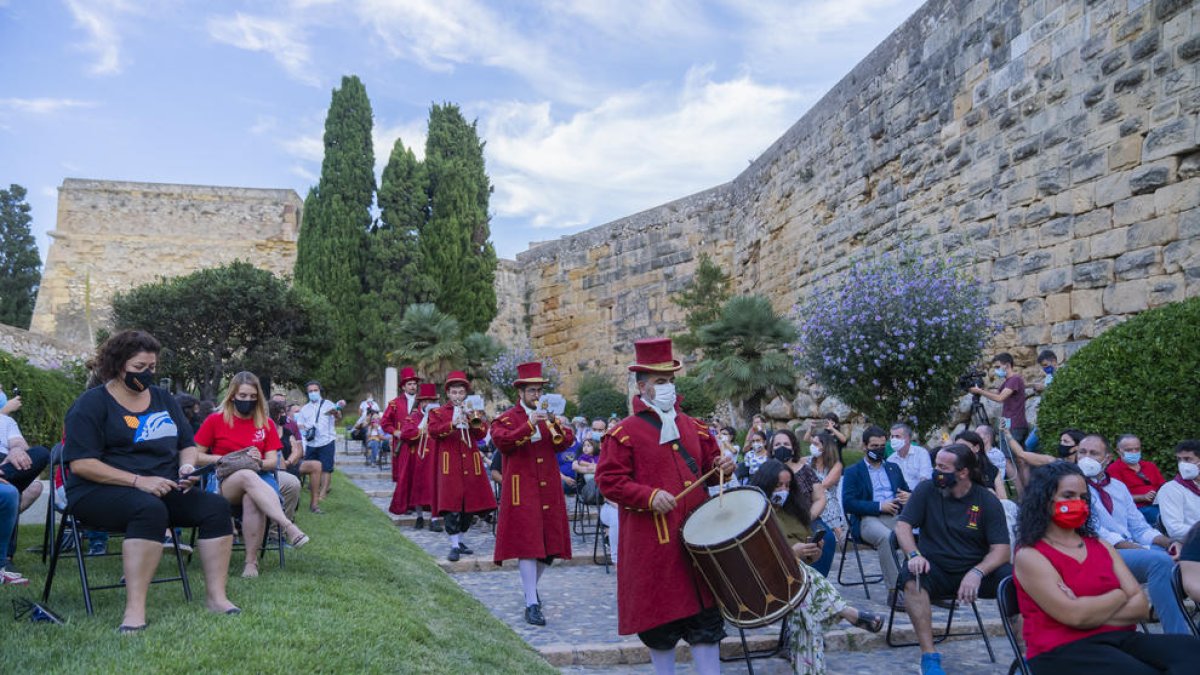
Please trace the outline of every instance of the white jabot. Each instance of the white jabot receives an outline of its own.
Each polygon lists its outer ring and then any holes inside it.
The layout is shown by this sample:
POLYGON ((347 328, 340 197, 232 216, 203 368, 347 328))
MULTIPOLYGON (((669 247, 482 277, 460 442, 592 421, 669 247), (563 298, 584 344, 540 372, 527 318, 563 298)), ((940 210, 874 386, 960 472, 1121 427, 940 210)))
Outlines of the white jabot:
POLYGON ((406 393, 403 395, 405 396, 407 405, 406 409, 410 414, 414 409, 416 397, 416 394, 411 395, 406 393))
POLYGON ((673 408, 666 412, 657 407, 651 402, 647 402, 647 407, 658 415, 662 423, 662 427, 660 431, 660 444, 665 444, 676 440, 680 438, 680 434, 676 423, 677 411, 673 408))
MULTIPOLYGON (((534 432, 530 442, 536 442, 540 441, 542 437, 540 431, 536 425, 534 425, 534 432)), ((525 405, 524 401, 521 401, 521 406, 531 419, 536 410, 531 409, 525 405)))

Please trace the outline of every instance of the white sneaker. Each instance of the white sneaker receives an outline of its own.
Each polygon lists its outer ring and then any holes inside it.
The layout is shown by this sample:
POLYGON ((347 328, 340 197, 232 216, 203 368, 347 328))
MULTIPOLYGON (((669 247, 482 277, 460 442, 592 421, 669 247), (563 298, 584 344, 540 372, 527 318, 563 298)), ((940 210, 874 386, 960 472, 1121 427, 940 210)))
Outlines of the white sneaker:
POLYGON ((9 571, 6 569, 0 569, 0 585, 5 586, 11 585, 14 586, 24 586, 29 584, 29 580, 18 573, 9 571))

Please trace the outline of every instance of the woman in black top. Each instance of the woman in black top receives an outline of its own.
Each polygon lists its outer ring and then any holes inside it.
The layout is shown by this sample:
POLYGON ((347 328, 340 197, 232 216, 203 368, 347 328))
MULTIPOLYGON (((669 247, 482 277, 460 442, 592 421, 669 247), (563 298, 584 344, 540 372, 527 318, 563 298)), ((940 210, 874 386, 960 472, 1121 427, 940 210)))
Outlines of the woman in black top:
POLYGON ((228 600, 225 589, 232 544, 232 529, 229 506, 225 498, 194 489, 195 479, 184 478, 193 471, 197 452, 192 440, 192 431, 178 404, 166 391, 152 386, 160 345, 152 335, 141 331, 124 331, 111 336, 98 350, 95 362, 96 373, 104 383, 81 394, 68 413, 65 425, 64 460, 67 464, 66 491, 70 511, 89 526, 126 532, 122 550, 127 602, 120 632, 134 632, 145 628, 145 597, 163 552, 162 536, 169 527, 198 526, 198 547, 205 577, 208 610, 229 614, 241 612, 228 600))

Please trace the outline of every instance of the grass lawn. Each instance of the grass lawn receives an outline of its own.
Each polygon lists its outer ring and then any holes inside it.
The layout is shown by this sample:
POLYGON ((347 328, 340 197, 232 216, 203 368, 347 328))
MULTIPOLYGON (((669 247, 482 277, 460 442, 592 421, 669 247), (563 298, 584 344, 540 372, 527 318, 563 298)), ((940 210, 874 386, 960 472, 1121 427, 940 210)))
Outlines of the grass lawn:
MULTIPOLYGON (((0 635, 0 672, 282 672, 552 673, 556 671, 440 569, 423 551, 403 537, 380 510, 339 473, 322 516, 310 515, 302 502, 298 524, 314 539, 304 550, 287 552, 286 570, 278 570, 278 555, 269 551, 260 565, 261 577, 247 581, 231 573, 228 596, 244 610, 239 616, 213 615, 204 609, 204 580, 196 557, 188 568, 194 600, 186 604, 179 584, 157 584, 151 587, 147 613, 149 626, 142 634, 122 636, 114 631, 122 616, 124 593, 120 589, 94 592, 95 617, 85 615, 73 553, 61 557, 49 606, 69 621, 63 626, 6 620, 0 635)), ((0 610, 10 617, 12 597, 39 598, 46 573, 39 556, 22 550, 41 541, 42 526, 22 527, 15 567, 32 580, 30 586, 0 588, 0 610)), ((92 582, 120 578, 120 557, 88 559, 92 582)), ((235 551, 231 568, 240 575, 243 553, 235 551)), ((164 555, 160 574, 174 569, 173 556, 164 555)))

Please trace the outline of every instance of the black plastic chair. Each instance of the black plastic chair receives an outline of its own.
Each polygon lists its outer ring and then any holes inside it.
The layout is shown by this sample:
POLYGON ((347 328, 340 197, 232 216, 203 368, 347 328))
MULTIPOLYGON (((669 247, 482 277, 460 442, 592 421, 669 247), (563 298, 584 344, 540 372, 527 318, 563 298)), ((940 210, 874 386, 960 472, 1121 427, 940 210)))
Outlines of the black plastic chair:
POLYGON ((595 539, 593 543, 593 563, 604 566, 606 574, 610 574, 610 567, 612 561, 610 547, 607 535, 609 528, 601 520, 601 512, 603 505, 597 508, 595 527, 595 539), (603 558, 599 557, 603 554, 603 558))
POLYGON ((883 574, 873 575, 866 575, 861 558, 860 547, 864 547, 875 550, 868 545, 852 537, 849 530, 842 542, 841 557, 838 568, 837 581, 841 586, 862 586, 866 597, 870 599, 869 585, 882 582, 884 578, 883 574), (848 549, 853 545, 853 552, 858 570, 858 580, 847 580, 844 576, 844 570, 848 549))
POLYGON ((1019 615, 1019 608, 1014 580, 1012 576, 1007 576, 999 583, 997 591, 997 604, 1006 636, 1014 655, 1014 659, 1009 669, 1009 675, 1014 675, 1018 672, 1022 675, 1032 675, 1018 641, 1013 622, 1014 618, 1019 615))
MULTIPOLYGON (((936 605, 939 600, 949 600, 947 621, 944 631, 940 634, 934 634, 934 643, 938 644, 951 637, 967 637, 979 635, 983 638, 991 662, 996 663, 996 658, 977 606, 975 602, 969 603, 979 630, 954 633, 952 629, 953 619, 959 604, 956 598, 937 598, 930 595, 931 604, 936 605)), ((917 646, 919 642, 895 642, 893 638, 893 630, 896 611, 896 599, 902 589, 898 588, 889 605, 889 615, 886 636, 886 643, 891 647, 904 647, 917 646)), ((896 536, 894 532, 889 537, 889 550, 896 562, 897 569, 901 569, 904 564, 896 554, 899 549, 896 536)))
POLYGON ((1172 586, 1177 604, 1186 621, 1193 636, 1200 636, 1193 614, 1189 612, 1186 606, 1186 602, 1187 596, 1182 581, 1182 567, 1176 562, 1172 575, 1172 586))
POLYGON ((592 512, 591 507, 581 496, 582 489, 587 483, 587 477, 581 474, 576 479, 572 518, 572 531, 575 535, 580 536, 585 545, 589 536, 594 535, 596 531, 592 524, 592 512))
POLYGON ((747 668, 748 675, 754 675, 754 669, 752 661, 762 659, 769 659, 789 654, 791 638, 790 619, 791 613, 783 617, 778 639, 773 647, 755 651, 751 651, 748 647, 744 628, 738 627, 739 636, 742 649, 742 653, 737 655, 721 656, 719 661, 728 662, 744 661, 747 668))
MULTIPOLYGON (((268 520, 263 532, 263 540, 259 546, 258 557, 261 561, 268 550, 277 550, 279 558, 279 569, 285 569, 285 539, 284 528, 277 523, 268 520), (269 539, 273 529, 276 534, 276 541, 272 544, 269 539)), ((245 537, 242 525, 242 510, 240 506, 230 504, 233 517, 235 529, 242 543, 235 543, 233 550, 245 551, 245 537)), ((206 490, 212 474, 202 477, 199 489, 206 490)), ((196 544, 197 529, 193 527, 190 540, 190 546, 194 548, 196 544)), ((278 468, 273 471, 278 485, 278 468)), ((277 493, 282 508, 283 505, 283 497, 277 493)), ((190 564, 191 556, 190 552, 187 559, 190 564)))

